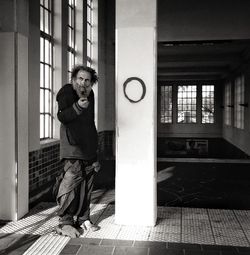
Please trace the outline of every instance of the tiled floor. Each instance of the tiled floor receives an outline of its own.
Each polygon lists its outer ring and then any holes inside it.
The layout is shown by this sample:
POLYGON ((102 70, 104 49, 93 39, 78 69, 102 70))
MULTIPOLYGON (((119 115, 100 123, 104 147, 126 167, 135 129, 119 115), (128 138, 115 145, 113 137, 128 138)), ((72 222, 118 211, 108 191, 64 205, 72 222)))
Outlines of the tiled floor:
POLYGON ((80 238, 72 239, 55 234, 54 229, 57 225, 58 221, 58 217, 55 212, 57 207, 51 203, 42 203, 29 213, 28 216, 17 222, 11 222, 7 224, 0 229, 0 242, 2 254, 10 254, 41 255, 74 254, 78 255, 85 254, 107 254, 111 255, 118 254, 143 254, 147 255, 156 254, 180 254, 184 255, 213 254, 223 255, 240 254, 250 255, 250 211, 246 210, 225 210, 194 208, 166 207, 158 207, 158 219, 156 227, 145 227, 116 225, 114 221, 114 205, 106 203, 92 204, 91 210, 92 216, 92 220, 97 223, 102 228, 96 232, 84 232, 80 238))
POLYGON ((250 161, 227 162, 222 160, 210 162, 211 159, 183 161, 172 159, 165 159, 158 162, 158 219, 155 227, 145 227, 116 225, 114 221, 114 189, 100 189, 93 192, 91 212, 93 221, 99 224, 101 229, 94 233, 84 232, 80 238, 71 239, 67 237, 57 235, 54 230, 58 223, 58 217, 56 213, 56 207, 54 203, 41 203, 29 212, 27 216, 17 222, 11 222, 0 227, 0 254, 24 255, 81 255, 86 254, 94 255, 98 254, 119 255, 125 254, 158 255, 164 254, 171 255, 250 255, 250 193, 249 184, 250 178, 249 169, 250 161))

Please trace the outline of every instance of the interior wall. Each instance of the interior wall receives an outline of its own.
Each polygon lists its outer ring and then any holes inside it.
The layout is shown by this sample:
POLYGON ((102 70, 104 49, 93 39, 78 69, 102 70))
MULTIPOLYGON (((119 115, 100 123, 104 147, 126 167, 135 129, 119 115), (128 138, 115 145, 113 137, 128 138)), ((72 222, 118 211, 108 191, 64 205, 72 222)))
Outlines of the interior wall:
POLYGON ((29 0, 29 38, 28 36, 29 43, 29 49, 28 56, 29 60, 28 65, 29 70, 28 74, 29 82, 29 88, 28 92, 29 96, 29 118, 28 122, 29 122, 28 128, 29 144, 29 151, 37 150, 40 146, 40 118, 39 120, 40 105, 39 101, 40 95, 40 11, 39 0, 29 0))
POLYGON ((16 204, 15 183, 12 176, 15 176, 16 167, 15 163, 16 161, 15 138, 15 76, 13 75, 15 71, 14 58, 14 33, 8 32, 10 33, 4 32, 6 33, 0 33, 0 75, 1 79, 0 94, 0 115, 1 119, 0 124, 0 174, 0 201, 1 205, 0 215, 0 219, 15 219, 16 204))
POLYGON ((101 132, 101 131, 114 130, 115 128, 115 0, 107 0, 105 1, 99 1, 99 21, 98 34, 99 40, 98 45, 99 55, 98 70, 99 74, 98 93, 98 98, 99 102, 98 107, 98 131, 101 132))
MULTIPOLYGON (((223 125, 223 129, 222 131, 224 139, 225 139, 239 148, 247 154, 250 155, 250 142, 249 144, 250 138, 250 108, 249 110, 250 104, 250 85, 249 87, 250 81, 250 63, 248 63, 248 65, 243 68, 239 73, 244 74, 245 80, 245 103, 248 103, 248 107, 244 107, 244 129, 239 129, 234 127, 233 122, 233 117, 232 120, 232 125, 228 126, 229 125, 223 125)), ((231 80, 233 86, 235 76, 233 76, 231 80)))
POLYGON ((249 31, 250 23, 250 5, 248 0, 234 1, 236 0, 210 0, 208 1, 192 0, 187 1, 183 0, 158 0, 158 41, 177 41, 181 40, 185 41, 192 40, 207 40, 230 39, 250 39, 250 29, 249 31))

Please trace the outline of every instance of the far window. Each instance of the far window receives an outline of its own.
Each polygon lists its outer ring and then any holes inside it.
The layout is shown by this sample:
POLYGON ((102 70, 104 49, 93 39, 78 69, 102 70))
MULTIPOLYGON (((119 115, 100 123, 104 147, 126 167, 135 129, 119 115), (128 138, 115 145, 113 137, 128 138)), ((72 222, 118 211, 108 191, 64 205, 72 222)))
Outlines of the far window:
POLYGON ((236 78, 235 82, 234 107, 234 126, 237 128, 244 129, 244 105, 243 107, 244 101, 244 76, 241 76, 236 78))
POLYGON ((227 83, 225 86, 224 99, 224 123, 227 125, 231 125, 232 123, 232 100, 231 96, 232 98, 231 87, 231 83, 227 83))
POLYGON ((214 123, 214 85, 202 85, 202 123, 214 123))
POLYGON ((186 85, 182 86, 178 86, 178 93, 177 98, 178 96, 178 105, 177 103, 178 117, 177 122, 180 123, 196 123, 197 115, 196 111, 197 105, 197 86, 195 85, 186 85))
POLYGON ((160 120, 161 118, 161 123, 172 123, 172 86, 161 86, 161 113, 160 120))

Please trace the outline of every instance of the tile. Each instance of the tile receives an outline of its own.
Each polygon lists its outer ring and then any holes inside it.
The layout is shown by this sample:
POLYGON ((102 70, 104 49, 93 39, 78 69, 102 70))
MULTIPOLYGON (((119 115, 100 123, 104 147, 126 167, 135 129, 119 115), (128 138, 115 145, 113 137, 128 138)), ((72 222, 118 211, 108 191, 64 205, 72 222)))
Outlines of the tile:
POLYGON ((132 255, 148 255, 148 248, 138 247, 115 247, 115 249, 113 255, 129 255, 127 254, 132 255))
POLYGON ((177 243, 168 243, 167 247, 169 248, 176 249, 181 249, 190 250, 190 249, 192 250, 201 251, 201 245, 197 244, 193 244, 177 243))
POLYGON ((63 254, 67 255, 65 254, 73 255, 77 254, 78 250, 80 249, 81 245, 68 245, 70 244, 66 245, 60 253, 60 255, 65 255, 63 254))
POLYGON ((152 232, 151 230, 149 237, 148 236, 148 241, 153 241, 170 242, 179 242, 181 241, 181 237, 180 233, 168 233, 163 231, 161 232, 152 232))
POLYGON ((150 234, 150 232, 151 228, 149 227, 131 226, 121 226, 120 232, 119 233, 117 237, 117 239, 130 240, 136 240, 147 241, 150 234))
POLYGON ((236 248, 238 252, 248 252, 250 255, 250 247, 238 247, 236 248))
POLYGON ((166 242, 157 242, 153 241, 155 242, 151 241, 150 242, 148 241, 149 242, 139 241, 135 241, 133 246, 136 247, 153 247, 162 248, 166 248, 166 242))
POLYGON ((183 250, 173 249, 167 249, 152 247, 150 248, 149 249, 149 255, 184 255, 184 251, 183 250))
POLYGON ((73 245, 84 244, 99 245, 101 243, 102 239, 98 238, 72 238, 68 243, 68 244, 73 245))
POLYGON ((84 255, 88 254, 93 255, 111 255, 114 249, 114 247, 108 246, 104 246, 88 245, 82 245, 80 249, 77 254, 78 255, 84 255))
POLYGON ((125 246, 132 247, 134 243, 134 241, 132 240, 126 240, 110 239, 103 239, 100 244, 101 245, 115 246, 119 247, 117 246, 125 246))
POLYGON ((185 250, 185 255, 220 255, 220 252, 218 251, 197 251, 187 250, 186 252, 185 250))

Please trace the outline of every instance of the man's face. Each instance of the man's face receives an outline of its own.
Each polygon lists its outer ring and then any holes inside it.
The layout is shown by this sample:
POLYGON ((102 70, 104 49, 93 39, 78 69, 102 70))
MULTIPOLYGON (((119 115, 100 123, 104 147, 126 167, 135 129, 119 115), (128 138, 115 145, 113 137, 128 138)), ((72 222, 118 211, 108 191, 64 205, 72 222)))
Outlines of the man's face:
POLYGON ((93 84, 91 80, 91 75, 89 72, 82 70, 80 70, 77 74, 77 75, 73 80, 73 87, 79 97, 88 97, 92 89, 92 86, 93 84))

